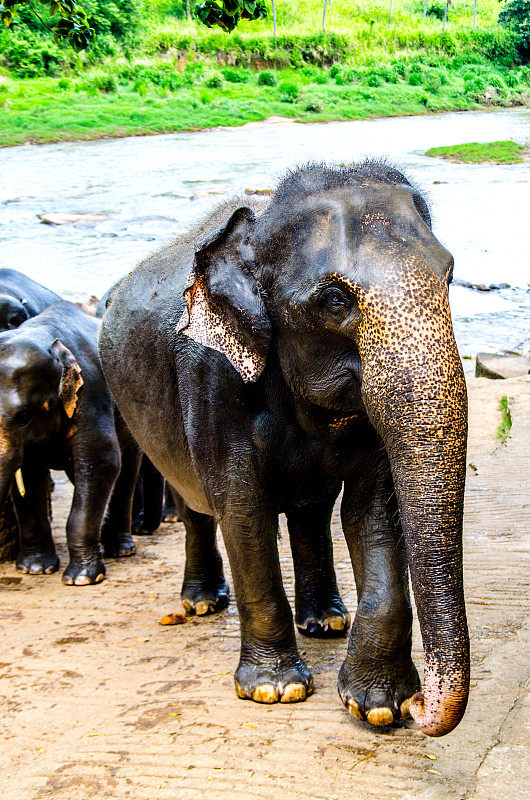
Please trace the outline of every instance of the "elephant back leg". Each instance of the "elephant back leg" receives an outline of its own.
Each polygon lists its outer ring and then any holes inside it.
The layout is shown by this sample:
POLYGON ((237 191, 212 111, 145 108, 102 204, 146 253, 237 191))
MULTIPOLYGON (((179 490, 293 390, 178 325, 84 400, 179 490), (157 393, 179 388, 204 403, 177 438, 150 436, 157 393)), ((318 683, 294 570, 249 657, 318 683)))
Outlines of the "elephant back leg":
POLYGON ((378 726, 386 725, 409 716, 408 705, 410 698, 421 688, 418 674, 411 657, 412 615, 408 584, 408 568, 403 536, 400 525, 389 464, 385 463, 371 475, 365 473, 362 478, 346 482, 341 510, 343 528, 351 556, 357 589, 358 605, 352 628, 346 659, 339 673, 339 693, 345 705, 353 716, 378 726))
POLYGON ((137 482, 142 456, 140 449, 132 436, 117 409, 115 415, 115 427, 120 450, 121 460, 120 471, 113 489, 108 508, 101 532, 101 539, 105 557, 126 557, 136 553, 136 548, 131 534, 133 499, 137 482))
POLYGON ((290 510, 287 514, 287 518, 295 576, 295 601, 296 611, 295 620, 299 632, 307 636, 323 638, 341 636, 347 632, 350 624, 350 616, 339 594, 333 562, 333 551, 330 526, 334 500, 333 496, 327 502, 314 506, 290 510))
POLYGON ((144 453, 142 458, 140 471, 134 495, 132 532, 136 535, 149 535, 158 529, 162 520, 162 512, 164 497, 164 478, 144 453))
POLYGON ((22 468, 22 484, 18 485, 14 482, 11 495, 16 513, 20 535, 20 548, 17 559, 17 569, 22 572, 32 574, 50 574, 56 572, 59 566, 59 561, 53 540, 49 512, 49 503, 51 479, 47 468, 25 463, 22 468))
POLYGON ((227 607, 229 599, 229 590, 224 576, 222 560, 216 541, 216 522, 213 517, 196 512, 188 507, 178 493, 172 490, 174 502, 186 531, 186 561, 181 596, 183 605, 188 613, 202 615, 219 611, 227 607))
POLYGON ((7 496, 0 510, 0 562, 9 561, 16 559, 20 548, 18 524, 13 504, 10 496, 7 496))

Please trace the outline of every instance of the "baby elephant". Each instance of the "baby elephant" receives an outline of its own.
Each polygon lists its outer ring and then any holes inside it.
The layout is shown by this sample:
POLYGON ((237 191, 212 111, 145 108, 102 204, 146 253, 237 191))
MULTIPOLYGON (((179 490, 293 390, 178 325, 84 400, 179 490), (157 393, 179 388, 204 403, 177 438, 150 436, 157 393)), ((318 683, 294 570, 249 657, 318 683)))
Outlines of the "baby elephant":
MULTIPOLYGON (((70 585, 94 584, 103 580, 105 572, 100 545, 101 527, 111 492, 120 472, 121 459, 115 420, 115 406, 101 370, 97 352, 98 322, 69 302, 57 302, 15 329, 0 333, 0 507, 10 490, 19 525, 21 545, 16 567, 22 572, 34 574, 50 574, 58 569, 59 563, 52 537, 48 508, 49 469, 64 470, 76 488, 67 525, 67 536, 70 561, 63 574, 63 583, 70 585)), ((119 491, 113 499, 105 529, 105 552, 109 555, 129 555, 135 552, 130 532, 130 511, 134 482, 120 476, 119 491)), ((123 441, 127 443, 127 433, 123 425, 123 441)))

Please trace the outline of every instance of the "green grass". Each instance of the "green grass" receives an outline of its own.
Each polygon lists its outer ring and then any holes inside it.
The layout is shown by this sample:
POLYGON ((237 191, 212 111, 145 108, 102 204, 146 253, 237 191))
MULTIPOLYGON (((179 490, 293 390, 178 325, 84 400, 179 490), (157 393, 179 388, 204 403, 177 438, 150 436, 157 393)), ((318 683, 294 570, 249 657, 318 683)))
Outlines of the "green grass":
MULTIPOLYGON (((95 48, 78 56, 65 46, 47 60, 23 41, 14 46, 13 31, 0 31, 0 146, 154 133, 240 125, 275 115, 308 123, 530 104, 530 67, 516 66, 517 55, 512 35, 494 23, 498 14, 498 0, 481 0, 477 31, 472 33, 473 0, 461 0, 451 11, 445 36, 439 18, 423 16, 423 0, 395 0, 393 22, 389 24, 387 0, 363 0, 363 6, 335 0, 327 12, 327 35, 321 34, 322 0, 277 0, 278 32, 276 43, 272 36, 272 20, 256 23, 243 22, 231 36, 153 12, 141 27, 134 43, 109 42, 102 38, 95 48), (275 80, 258 83, 258 75, 271 72, 275 80)), ((159 0, 153 7, 170 7, 159 0)))
POLYGON ((457 145, 431 148, 426 154, 430 156, 440 156, 448 160, 465 163, 480 163, 513 164, 524 162, 527 151, 525 147, 512 141, 498 141, 489 143, 480 143, 474 142, 457 145))
POLYGON ((512 421, 507 396, 503 396, 500 401, 499 405, 499 409, 501 413, 501 422, 498 426, 496 436, 501 441, 501 445, 505 443, 509 435, 512 425, 512 421))

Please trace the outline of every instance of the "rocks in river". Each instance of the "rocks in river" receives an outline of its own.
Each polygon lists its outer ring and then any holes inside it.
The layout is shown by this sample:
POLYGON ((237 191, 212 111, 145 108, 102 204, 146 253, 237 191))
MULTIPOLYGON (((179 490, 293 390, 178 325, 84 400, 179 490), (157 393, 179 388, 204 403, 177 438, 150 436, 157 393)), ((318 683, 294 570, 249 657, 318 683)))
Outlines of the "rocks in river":
POLYGON ((39 214, 38 217, 42 223, 57 226, 68 224, 83 223, 91 223, 93 224, 105 221, 109 218, 107 215, 99 214, 78 214, 56 213, 50 213, 48 214, 39 214))
POLYGON ((476 358, 475 377, 486 377, 492 379, 504 379, 522 376, 530 374, 530 357, 513 353, 503 355, 484 353, 479 353, 476 358))
POLYGON ((485 292, 501 290, 508 289, 512 288, 510 284, 505 283, 493 284, 485 285, 487 284, 476 284, 463 280, 459 279, 455 279, 452 281, 453 285, 478 291, 485 292))
POLYGON ((255 189, 251 188, 245 188, 245 195, 250 195, 267 196, 272 195, 273 191, 271 188, 259 188, 255 189))

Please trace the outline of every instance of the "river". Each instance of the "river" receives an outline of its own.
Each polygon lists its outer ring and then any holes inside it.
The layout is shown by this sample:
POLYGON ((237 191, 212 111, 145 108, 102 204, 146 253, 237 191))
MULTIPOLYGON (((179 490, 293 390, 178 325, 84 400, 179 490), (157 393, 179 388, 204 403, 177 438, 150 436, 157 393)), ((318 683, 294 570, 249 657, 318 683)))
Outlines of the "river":
POLYGON ((530 279, 530 164, 504 166, 455 164, 423 155, 429 147, 473 141, 514 140, 530 146, 530 109, 518 109, 304 125, 284 120, 250 124, 240 128, 38 146, 26 145, 0 150, 0 265, 21 270, 68 299, 81 300, 100 294, 144 257, 189 227, 222 198, 247 189, 272 188, 287 168, 311 159, 350 162, 369 156, 386 157, 402 169, 430 198, 436 235, 455 257, 455 279, 475 284, 510 284, 510 288, 485 292, 457 286, 451 287, 451 303, 458 343, 462 354, 517 348, 529 343, 530 279), (51 213, 98 214, 105 220, 55 226, 41 223, 38 215, 51 213))

